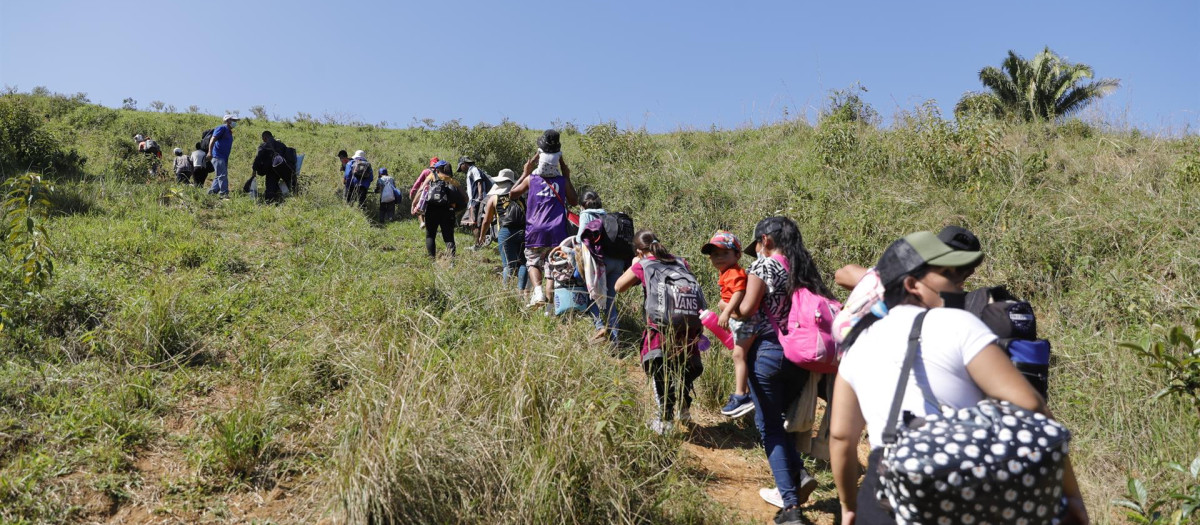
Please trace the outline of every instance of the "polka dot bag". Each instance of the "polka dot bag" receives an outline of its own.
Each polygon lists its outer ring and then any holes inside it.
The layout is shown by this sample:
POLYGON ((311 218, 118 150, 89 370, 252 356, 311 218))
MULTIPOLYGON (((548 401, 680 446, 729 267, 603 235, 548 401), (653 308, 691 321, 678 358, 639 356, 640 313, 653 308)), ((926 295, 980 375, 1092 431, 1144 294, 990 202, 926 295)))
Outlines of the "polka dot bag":
MULTIPOLYGON (((899 524, 975 524, 1033 524, 1056 523, 1063 512, 1062 481, 1070 434, 1061 424, 1038 413, 1025 410, 1009 403, 985 400, 972 407, 955 410, 943 407, 942 413, 918 417, 905 413, 905 423, 897 424, 901 402, 910 372, 919 351, 919 338, 925 314, 921 313, 915 321, 896 393, 883 437, 885 448, 880 465, 880 501, 889 501, 899 524)), ((927 403, 940 406, 928 385, 918 381, 927 403)))

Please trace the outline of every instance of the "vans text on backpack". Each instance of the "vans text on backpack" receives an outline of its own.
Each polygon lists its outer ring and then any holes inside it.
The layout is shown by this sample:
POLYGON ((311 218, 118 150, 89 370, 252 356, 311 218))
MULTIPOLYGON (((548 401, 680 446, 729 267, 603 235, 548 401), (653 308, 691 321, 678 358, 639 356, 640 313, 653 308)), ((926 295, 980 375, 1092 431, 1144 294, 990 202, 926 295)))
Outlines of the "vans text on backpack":
POLYGON ((644 259, 639 262, 644 270, 645 309, 648 320, 661 329, 670 328, 674 330, 699 330, 702 326, 699 315, 708 308, 703 293, 697 280, 681 261, 667 263, 656 260, 644 259))

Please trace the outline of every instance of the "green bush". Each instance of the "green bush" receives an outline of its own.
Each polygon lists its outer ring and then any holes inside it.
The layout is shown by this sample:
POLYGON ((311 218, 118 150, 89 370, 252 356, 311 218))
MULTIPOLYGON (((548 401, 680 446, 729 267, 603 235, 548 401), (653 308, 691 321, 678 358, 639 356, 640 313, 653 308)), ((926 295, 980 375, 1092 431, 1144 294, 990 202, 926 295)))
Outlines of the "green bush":
POLYGON ((86 160, 73 149, 67 149, 55 135, 43 128, 44 117, 31 108, 26 96, 14 94, 0 95, 0 178, 5 178, 18 172, 31 171, 47 174, 74 174, 82 169, 86 160))
POLYGON ((610 121, 588 127, 583 135, 579 136, 580 147, 588 160, 601 167, 624 169, 628 173, 647 173, 652 172, 661 166, 653 141, 645 129, 635 130, 620 130, 615 123, 610 121))
MULTIPOLYGON (((467 127, 456 121, 445 122, 439 129, 445 141, 457 151, 473 158, 478 166, 493 175, 506 168, 515 170, 519 175, 524 164, 536 149, 532 141, 527 138, 523 127, 505 119, 499 125, 479 124, 473 127, 467 127)), ((458 159, 443 159, 454 164, 458 159)))

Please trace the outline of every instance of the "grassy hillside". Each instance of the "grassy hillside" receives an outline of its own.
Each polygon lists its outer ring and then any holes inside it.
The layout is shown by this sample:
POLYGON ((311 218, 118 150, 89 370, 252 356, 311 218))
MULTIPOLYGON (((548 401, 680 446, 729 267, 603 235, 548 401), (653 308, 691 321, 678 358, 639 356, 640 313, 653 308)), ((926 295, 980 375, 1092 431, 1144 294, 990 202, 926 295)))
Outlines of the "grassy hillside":
MULTIPOLYGON (((721 522, 736 519, 704 493, 705 480, 679 450, 685 435, 655 436, 646 429, 645 379, 633 365, 632 334, 618 358, 585 343, 589 322, 552 320, 525 312, 494 275, 499 262, 492 249, 432 263, 424 257, 421 233, 410 219, 384 226, 337 201, 336 151, 361 149, 407 184, 430 156, 474 155, 493 173, 518 164, 538 133, 512 125, 397 130, 300 122, 244 121, 236 130, 230 185, 246 180, 258 134, 265 128, 305 155, 305 195, 268 207, 239 197, 225 203, 166 181, 147 181, 128 137, 147 132, 164 146, 189 148, 216 117, 112 110, 65 97, 4 95, 0 115, 30 114, 46 147, 63 150, 45 169, 58 171, 48 227, 56 271, 48 288, 31 294, 11 270, 0 293, 7 318, 0 336, 0 521, 135 521, 152 515, 184 520, 240 518, 309 523, 325 516, 357 522, 387 518, 399 522, 721 522)), ((649 135, 601 125, 563 139, 578 185, 598 189, 608 209, 630 212, 639 227, 653 227, 673 251, 693 259, 710 294, 717 289, 698 249, 718 226, 747 236, 760 217, 779 212, 795 218, 827 279, 843 263, 871 264, 891 239, 910 231, 960 223, 980 234, 988 258, 971 284, 1007 284, 1037 307, 1042 333, 1055 344, 1050 407, 1075 433, 1073 453, 1094 519, 1120 522, 1107 501, 1121 494, 1130 471, 1162 483, 1176 480, 1159 467, 1162 461, 1189 461, 1200 447, 1197 421, 1187 407, 1149 399, 1161 379, 1117 343, 1149 335, 1153 324, 1182 324, 1200 301, 1200 141, 1103 132, 1076 121, 1059 126, 947 121, 919 107, 885 131, 850 122, 788 123, 755 129, 649 135)), ((728 359, 710 352, 699 392, 703 408, 720 407, 732 381, 728 359)), ((16 152, 5 150, 5 176, 14 175, 16 152)), ((833 484, 823 475, 822 498, 829 498, 833 484)))

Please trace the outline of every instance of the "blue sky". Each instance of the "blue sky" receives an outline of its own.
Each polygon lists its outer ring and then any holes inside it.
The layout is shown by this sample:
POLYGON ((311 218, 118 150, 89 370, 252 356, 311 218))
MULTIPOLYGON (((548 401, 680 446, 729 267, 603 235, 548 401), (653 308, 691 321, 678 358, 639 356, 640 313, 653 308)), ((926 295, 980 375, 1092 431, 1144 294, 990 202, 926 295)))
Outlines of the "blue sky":
POLYGON ((221 0, 159 2, 0 0, 0 83, 27 91, 38 85, 63 93, 86 92, 93 101, 115 107, 130 96, 144 108, 157 99, 183 110, 193 103, 209 114, 259 105, 284 118, 303 112, 403 127, 418 119, 498 122, 504 117, 538 129, 558 119, 584 125, 607 120, 657 131, 755 125, 805 113, 812 121, 829 90, 860 83, 870 91, 862 94, 885 118, 934 98, 947 114, 964 91, 981 89, 976 76, 981 66, 998 65, 1010 48, 1029 58, 1047 45, 1068 59, 1093 65, 1099 77, 1120 77, 1123 86, 1088 115, 1148 130, 1197 133, 1200 123, 1200 6, 1196 0, 1153 2, 740 2, 674 1, 508 2, 483 0, 400 2, 231 1, 221 0))

